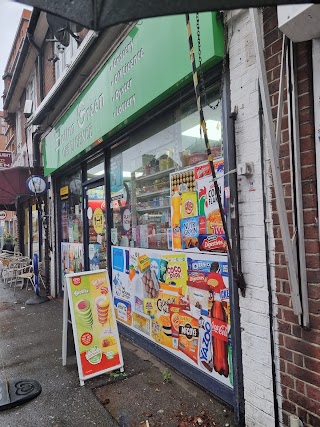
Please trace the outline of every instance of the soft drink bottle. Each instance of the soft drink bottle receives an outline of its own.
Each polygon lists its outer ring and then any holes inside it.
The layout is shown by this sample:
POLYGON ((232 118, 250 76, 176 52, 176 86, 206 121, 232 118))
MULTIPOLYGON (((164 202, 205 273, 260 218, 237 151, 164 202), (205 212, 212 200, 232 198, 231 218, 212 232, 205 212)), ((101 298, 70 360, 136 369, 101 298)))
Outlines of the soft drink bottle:
POLYGON ((172 213, 172 219, 171 223, 172 229, 172 238, 173 242, 172 242, 174 250, 175 249, 181 249, 182 246, 181 237, 180 221, 181 217, 181 197, 178 191, 177 187, 175 187, 175 191, 171 199, 172 213))
POLYGON ((227 316, 222 304, 220 294, 215 292, 214 297, 214 301, 212 309, 212 331, 213 337, 214 359, 214 367, 215 371, 224 376, 228 377, 229 373, 228 354, 228 331, 227 316))

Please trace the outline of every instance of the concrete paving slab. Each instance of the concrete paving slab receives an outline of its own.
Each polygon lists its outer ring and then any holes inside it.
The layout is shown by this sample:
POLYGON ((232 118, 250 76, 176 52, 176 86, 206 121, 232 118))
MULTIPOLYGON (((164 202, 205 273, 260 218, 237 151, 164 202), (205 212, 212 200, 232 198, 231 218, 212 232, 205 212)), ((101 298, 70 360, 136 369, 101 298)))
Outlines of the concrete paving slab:
POLYGON ((19 407, 0 412, 0 427, 16 427, 20 425, 27 427, 80 427, 84 426, 111 427, 119 425, 105 408, 97 401, 89 384, 80 388, 76 362, 76 358, 69 358, 67 366, 63 368, 61 359, 62 319, 62 300, 54 300, 38 305, 25 306, 25 301, 32 296, 32 291, 28 291, 17 289, 15 298, 11 288, 5 288, 3 283, 0 283, 0 365, 4 366, 5 374, 8 379, 28 378, 37 380, 42 385, 42 393, 35 399, 19 407))
POLYGON ((233 411, 216 400, 202 389, 185 378, 169 369, 170 373, 170 380, 168 384, 163 383, 168 367, 155 357, 125 338, 121 337, 126 377, 105 374, 86 381, 84 386, 80 387, 75 356, 67 358, 67 367, 62 367, 62 318, 63 300, 58 299, 37 305, 25 305, 26 301, 33 295, 32 291, 17 289, 15 298, 11 288, 7 288, 0 281, 0 371, 3 364, 6 377, 10 379, 28 378, 36 380, 42 385, 42 393, 35 399, 17 408, 0 412, 0 427, 84 427, 95 426, 112 427, 116 426, 125 427, 147 426, 152 427, 188 427, 198 425, 195 420, 201 419, 204 427, 236 427, 233 411))

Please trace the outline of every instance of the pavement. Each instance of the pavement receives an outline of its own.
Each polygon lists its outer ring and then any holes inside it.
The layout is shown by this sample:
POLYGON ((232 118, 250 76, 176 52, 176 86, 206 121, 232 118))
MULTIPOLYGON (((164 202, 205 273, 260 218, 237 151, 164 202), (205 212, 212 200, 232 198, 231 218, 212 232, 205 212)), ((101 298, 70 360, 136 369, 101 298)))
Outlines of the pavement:
POLYGON ((75 356, 68 357, 67 366, 63 367, 61 354, 62 340, 62 314, 63 302, 60 298, 38 305, 25 305, 26 300, 33 296, 33 291, 17 288, 15 297, 12 288, 6 287, 0 281, 0 382, 4 381, 4 375, 8 380, 33 379, 41 383, 42 391, 38 397, 18 407, 0 412, 0 427, 16 427, 20 425, 27 427, 85 427, 89 426, 154 427, 160 426, 171 427, 185 427, 202 425, 202 427, 235 427, 234 417, 231 409, 217 401, 202 389, 173 371, 149 353, 121 336, 121 342, 125 366, 125 374, 105 374, 85 382, 85 386, 80 387, 75 356))

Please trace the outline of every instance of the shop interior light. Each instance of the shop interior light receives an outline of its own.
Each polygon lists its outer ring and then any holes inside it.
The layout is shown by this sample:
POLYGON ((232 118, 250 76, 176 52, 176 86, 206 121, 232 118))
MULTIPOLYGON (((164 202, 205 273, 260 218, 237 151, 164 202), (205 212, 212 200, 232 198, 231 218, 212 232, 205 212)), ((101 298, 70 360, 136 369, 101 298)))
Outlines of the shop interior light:
MULTIPOLYGON (((211 140, 221 140, 221 123, 220 121, 212 120, 206 120, 208 138, 211 140)), ((187 136, 195 138, 200 138, 200 124, 181 132, 183 136, 187 136)))
MULTIPOLYGON (((127 171, 123 171, 123 178, 131 178, 132 174, 131 172, 127 171)), ((143 176, 143 172, 136 172, 135 174, 135 178, 139 178, 139 177, 143 176)))
POLYGON ((94 173, 95 176, 100 176, 104 174, 104 170, 101 170, 94 173))

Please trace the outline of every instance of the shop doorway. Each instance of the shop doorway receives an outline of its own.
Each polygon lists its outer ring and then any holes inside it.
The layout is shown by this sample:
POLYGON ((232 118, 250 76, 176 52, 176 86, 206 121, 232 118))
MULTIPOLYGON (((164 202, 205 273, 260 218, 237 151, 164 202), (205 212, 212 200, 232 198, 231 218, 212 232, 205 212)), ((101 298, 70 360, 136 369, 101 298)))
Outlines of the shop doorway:
POLYGON ((85 244, 87 249, 85 252, 85 271, 91 270, 90 271, 107 268, 107 246, 106 242, 107 232, 105 193, 105 187, 103 180, 84 186, 84 199, 85 210, 84 214, 85 224, 85 244))

